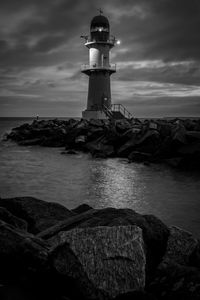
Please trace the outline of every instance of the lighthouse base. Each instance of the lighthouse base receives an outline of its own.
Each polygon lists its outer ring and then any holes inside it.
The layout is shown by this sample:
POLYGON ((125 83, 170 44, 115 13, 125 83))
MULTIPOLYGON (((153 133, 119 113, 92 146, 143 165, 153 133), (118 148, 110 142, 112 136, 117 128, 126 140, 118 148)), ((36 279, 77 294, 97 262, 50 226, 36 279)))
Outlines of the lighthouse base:
POLYGON ((82 118, 87 120, 94 119, 108 119, 108 118, 104 112, 102 111, 88 110, 84 110, 82 113, 82 118))

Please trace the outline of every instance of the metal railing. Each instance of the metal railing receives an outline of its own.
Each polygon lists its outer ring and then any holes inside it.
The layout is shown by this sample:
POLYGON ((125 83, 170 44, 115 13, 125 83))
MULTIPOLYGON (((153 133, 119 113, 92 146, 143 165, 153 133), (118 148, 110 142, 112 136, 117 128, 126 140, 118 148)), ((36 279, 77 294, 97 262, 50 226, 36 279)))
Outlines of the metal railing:
POLYGON ((104 65, 100 65, 100 66, 95 64, 93 65, 83 64, 81 67, 81 71, 85 71, 90 69, 99 70, 99 69, 106 70, 106 69, 109 70, 114 71, 115 73, 116 69, 116 64, 109 64, 109 66, 104 65))
POLYGON ((108 43, 114 45, 116 44, 117 40, 115 37, 111 37, 108 39, 104 41, 103 40, 101 41, 102 40, 97 40, 93 38, 87 37, 89 38, 85 39, 85 43, 87 44, 88 43, 108 43))
POLYGON ((125 118, 129 119, 133 118, 132 114, 121 104, 113 104, 109 107, 108 107, 104 105, 103 106, 103 110, 106 115, 111 119, 113 119, 114 118, 113 113, 114 112, 120 112, 124 117, 125 118))
POLYGON ((134 117, 132 115, 122 104, 112 104, 111 107, 111 111, 116 111, 121 112, 124 117, 129 119, 134 117))

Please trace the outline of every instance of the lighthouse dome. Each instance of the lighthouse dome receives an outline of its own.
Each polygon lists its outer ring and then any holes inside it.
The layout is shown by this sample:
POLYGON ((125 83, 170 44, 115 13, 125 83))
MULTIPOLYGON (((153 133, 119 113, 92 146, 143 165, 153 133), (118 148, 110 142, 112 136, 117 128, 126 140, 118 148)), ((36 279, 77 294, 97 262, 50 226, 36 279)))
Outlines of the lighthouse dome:
POLYGON ((97 15, 92 19, 90 27, 91 35, 91 40, 96 41, 107 41, 109 38, 109 22, 107 18, 105 16, 101 15, 97 15))
POLYGON ((91 28, 98 27, 103 27, 108 29, 109 27, 109 22, 107 18, 104 16, 102 15, 98 15, 94 17, 91 22, 91 28))

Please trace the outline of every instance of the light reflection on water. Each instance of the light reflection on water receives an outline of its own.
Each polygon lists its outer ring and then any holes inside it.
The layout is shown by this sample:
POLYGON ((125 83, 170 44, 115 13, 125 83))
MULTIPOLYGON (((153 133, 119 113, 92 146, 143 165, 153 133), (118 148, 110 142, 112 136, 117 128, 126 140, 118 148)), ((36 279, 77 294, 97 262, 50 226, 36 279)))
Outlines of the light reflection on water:
POLYGON ((159 217, 168 224, 173 224, 184 228, 191 231, 200 237, 200 176, 197 174, 191 174, 180 172, 159 165, 146 166, 142 164, 128 164, 126 160, 120 159, 93 159, 89 156, 85 154, 71 155, 60 155, 61 149, 55 148, 27 147, 20 147, 12 143, 1 142, 0 147, 0 197, 33 196, 44 200, 58 202, 69 208, 72 208, 84 202, 89 204, 94 207, 98 208, 110 206, 120 208, 126 207, 131 208, 141 213, 150 214, 154 214, 159 217))

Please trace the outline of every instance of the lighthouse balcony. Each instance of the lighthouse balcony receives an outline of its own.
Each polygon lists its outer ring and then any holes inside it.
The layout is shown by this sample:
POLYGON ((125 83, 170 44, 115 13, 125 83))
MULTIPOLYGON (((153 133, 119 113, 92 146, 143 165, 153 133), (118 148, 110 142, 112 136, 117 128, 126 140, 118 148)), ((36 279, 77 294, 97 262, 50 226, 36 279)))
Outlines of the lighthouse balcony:
POLYGON ((90 45, 98 43, 99 44, 106 44, 110 45, 111 48, 114 47, 117 42, 117 39, 115 37, 111 37, 108 39, 106 39, 90 38, 89 37, 86 39, 85 46, 90 47, 90 45))
POLYGON ((92 73, 90 72, 101 71, 107 71, 111 73, 117 72, 116 71, 116 64, 109 64, 108 66, 104 66, 100 65, 100 66, 95 64, 93 65, 89 65, 85 64, 81 66, 81 72, 88 74, 92 73))

